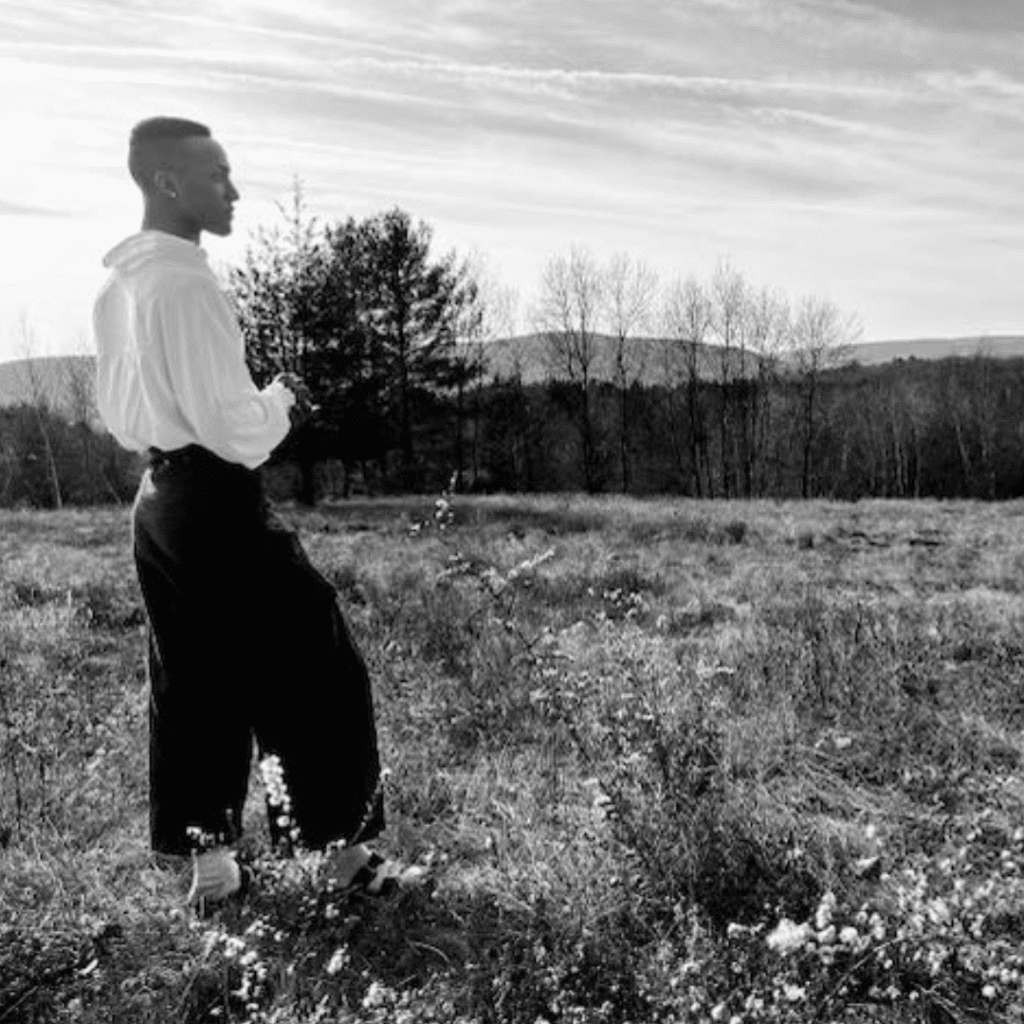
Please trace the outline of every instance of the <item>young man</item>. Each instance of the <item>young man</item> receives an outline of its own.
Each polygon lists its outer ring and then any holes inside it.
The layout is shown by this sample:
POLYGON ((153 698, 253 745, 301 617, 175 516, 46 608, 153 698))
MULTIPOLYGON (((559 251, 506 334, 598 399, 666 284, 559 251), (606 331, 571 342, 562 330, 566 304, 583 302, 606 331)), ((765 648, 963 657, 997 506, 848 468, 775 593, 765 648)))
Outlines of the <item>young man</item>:
POLYGON ((268 508, 257 469, 308 409, 308 394, 296 376, 284 374, 259 391, 247 371, 241 330, 199 246, 201 231, 229 235, 237 192, 224 151, 205 126, 186 120, 158 117, 138 123, 130 136, 129 171, 144 195, 143 229, 116 246, 103 260, 111 272, 94 305, 98 406, 108 428, 124 448, 150 453, 133 511, 134 555, 149 618, 151 843, 155 851, 193 856, 192 902, 223 898, 238 890, 242 881, 231 845, 239 835, 254 736, 268 775, 270 827, 315 848, 339 844, 328 869, 338 883, 378 890, 395 869, 363 844, 383 829, 378 755, 369 677, 337 605, 334 589, 309 562, 296 536, 268 508))

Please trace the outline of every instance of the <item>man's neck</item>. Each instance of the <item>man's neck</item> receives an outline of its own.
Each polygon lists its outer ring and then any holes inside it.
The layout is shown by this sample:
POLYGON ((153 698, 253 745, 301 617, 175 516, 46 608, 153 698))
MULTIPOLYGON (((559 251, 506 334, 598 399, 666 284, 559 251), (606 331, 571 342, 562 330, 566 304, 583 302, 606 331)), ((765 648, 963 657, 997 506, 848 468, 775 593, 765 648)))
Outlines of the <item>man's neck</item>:
POLYGON ((200 231, 182 223, 180 219, 168 212, 147 208, 142 223, 142 230, 155 230, 174 235, 198 246, 200 239, 200 231))

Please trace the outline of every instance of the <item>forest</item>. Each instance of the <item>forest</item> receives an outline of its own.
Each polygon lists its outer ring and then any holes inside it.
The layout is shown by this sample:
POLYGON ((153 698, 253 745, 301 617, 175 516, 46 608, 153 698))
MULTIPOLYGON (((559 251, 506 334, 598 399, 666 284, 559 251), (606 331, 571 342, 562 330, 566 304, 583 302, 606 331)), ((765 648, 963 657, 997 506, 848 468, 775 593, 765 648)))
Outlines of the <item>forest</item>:
MULTIPOLYGON (((324 226, 307 214, 298 188, 283 223, 255 235, 241 264, 227 270, 224 284, 237 309, 252 378, 261 386, 283 370, 298 373, 308 382, 318 411, 288 436, 263 470, 271 496, 311 504, 322 498, 377 494, 459 492, 576 492, 721 498, 1016 497, 1024 494, 1020 446, 1024 361, 977 356, 857 366, 847 356, 860 331, 857 319, 817 296, 792 301, 722 262, 707 282, 691 276, 663 285, 643 262, 624 253, 603 263, 578 248, 549 258, 527 321, 532 333, 515 336, 517 298, 472 260, 432 252, 432 229, 399 209, 324 226)), ((59 395, 29 379, 22 403, 0 409, 0 506, 54 507, 130 501, 145 460, 120 450, 97 419, 89 374, 81 360, 69 362, 59 395)))

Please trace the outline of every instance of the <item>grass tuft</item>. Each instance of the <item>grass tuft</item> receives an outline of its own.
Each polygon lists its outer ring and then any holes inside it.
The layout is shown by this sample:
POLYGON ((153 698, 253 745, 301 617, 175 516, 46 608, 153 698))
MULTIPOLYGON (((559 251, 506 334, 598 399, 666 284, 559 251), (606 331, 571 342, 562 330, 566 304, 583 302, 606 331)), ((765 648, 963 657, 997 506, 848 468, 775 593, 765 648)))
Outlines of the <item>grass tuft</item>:
POLYGON ((377 901, 334 892, 319 878, 317 853, 274 851, 265 834, 260 786, 253 782, 243 855, 257 878, 252 894, 199 921, 181 908, 189 866, 147 852, 145 635, 123 511, 0 514, 0 1021, 377 1022, 907 1021, 1018 1020, 1024 1013, 1024 793, 1020 681, 1024 658, 1024 607, 1012 575, 1024 552, 1001 507, 950 503, 791 504, 572 498, 365 498, 305 512, 288 508, 314 561, 335 585, 374 676, 389 822, 381 847, 426 872, 422 886, 377 901))

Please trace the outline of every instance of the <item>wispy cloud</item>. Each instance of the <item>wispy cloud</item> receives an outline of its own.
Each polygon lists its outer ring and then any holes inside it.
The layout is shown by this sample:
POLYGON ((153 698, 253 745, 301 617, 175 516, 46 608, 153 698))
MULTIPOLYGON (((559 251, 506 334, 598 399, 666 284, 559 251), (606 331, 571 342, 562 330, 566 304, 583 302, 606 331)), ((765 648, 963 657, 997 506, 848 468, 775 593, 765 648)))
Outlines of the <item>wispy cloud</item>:
POLYGON ((69 215, 69 211, 55 208, 11 202, 0 198, 0 217, 27 217, 31 218, 42 217, 64 217, 69 215))
POLYGON ((127 130, 135 120, 159 111, 206 120, 229 148, 243 194, 242 226, 266 214, 298 174, 322 217, 361 215, 397 203, 434 222, 446 243, 489 249, 514 283, 529 292, 549 251, 576 241, 602 251, 630 247, 673 272, 684 251, 705 261, 722 251, 791 293, 823 286, 859 309, 874 336, 914 333, 941 321, 945 333, 1015 325, 976 322, 985 309, 1015 310, 1024 328, 1024 300, 995 294, 1014 273, 1024 274, 1018 171, 1024 159, 1024 80, 1019 65, 1024 6, 988 0, 651 0, 371 0, 6 0, 0 10, 0 76, 7 131, 29 142, 6 172, 1 215, 17 234, 18 266, 0 266, 0 328, 30 275, 50 272, 53 245, 65 245, 67 318, 84 324, 101 248, 137 219, 138 200, 123 170, 127 130))

